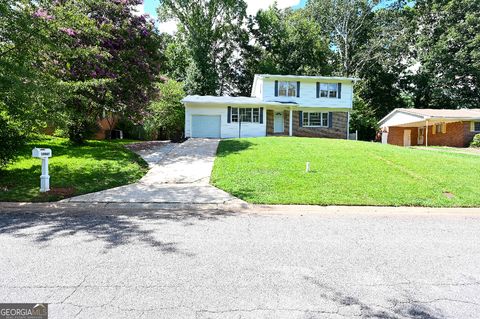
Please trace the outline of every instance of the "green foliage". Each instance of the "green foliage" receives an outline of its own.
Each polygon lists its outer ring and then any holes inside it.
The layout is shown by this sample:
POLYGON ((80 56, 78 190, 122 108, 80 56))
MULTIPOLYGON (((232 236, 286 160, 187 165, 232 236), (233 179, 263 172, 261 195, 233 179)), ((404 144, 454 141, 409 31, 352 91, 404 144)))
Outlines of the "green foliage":
POLYGON ((480 148, 480 134, 476 134, 473 139, 470 145, 472 147, 476 147, 480 148))
POLYGON ((418 60, 421 65, 416 82, 416 107, 452 108, 464 107, 471 108, 477 107, 480 96, 480 2, 476 0, 454 0, 450 1, 436 0, 421 0, 416 2, 415 9, 415 28, 422 30, 417 37, 413 39, 418 60))
POLYGON ((146 126, 158 128, 163 132, 165 132, 165 138, 177 140, 182 138, 184 130, 185 109, 181 101, 185 96, 182 83, 172 80, 168 80, 164 83, 160 83, 158 86, 159 90, 159 96, 150 104, 149 109, 150 116, 146 122, 146 126))
POLYGON ((353 112, 351 113, 350 126, 350 131, 358 131, 358 139, 370 141, 374 139, 375 135, 379 128, 375 110, 369 105, 361 98, 357 96, 354 96, 353 105, 353 112))
MULTIPOLYGON (((269 9, 259 12, 249 20, 249 31, 256 41, 252 44, 248 43, 244 48, 245 62, 248 72, 251 77, 256 73, 265 74, 328 75, 333 71, 328 62, 332 55, 326 38, 319 31, 323 27, 308 17, 305 10, 281 10, 272 5, 269 9)), ((247 88, 241 91, 246 92, 247 88)))
POLYGON ((189 65, 185 80, 186 91, 190 94, 213 95, 228 92, 228 85, 230 78, 235 76, 233 67, 239 58, 234 54, 238 46, 238 38, 242 32, 241 27, 246 15, 246 3, 242 0, 161 0, 158 10, 160 20, 169 20, 173 18, 179 21, 181 28, 180 32, 185 40, 185 46, 188 50, 189 57, 189 65))
POLYGON ((19 149, 23 144, 25 140, 25 136, 22 131, 21 126, 10 119, 4 114, 0 113, 0 170, 16 157, 19 151, 19 149))

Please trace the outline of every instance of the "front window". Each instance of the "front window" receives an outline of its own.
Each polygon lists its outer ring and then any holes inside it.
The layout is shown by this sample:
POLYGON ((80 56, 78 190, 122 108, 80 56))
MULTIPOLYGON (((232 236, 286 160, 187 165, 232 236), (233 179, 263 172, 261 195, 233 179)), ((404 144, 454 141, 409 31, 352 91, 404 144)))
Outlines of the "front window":
POLYGON ((239 122, 239 118, 243 123, 259 123, 260 121, 260 108, 232 108, 231 113, 231 122, 235 123, 239 122))
POLYGON ((280 81, 278 85, 278 96, 291 97, 296 97, 297 95, 297 84, 296 82, 280 81))
POLYGON ((474 122, 474 131, 479 132, 480 132, 480 122, 474 122))
POLYGON ((329 126, 328 119, 328 113, 322 112, 323 113, 317 112, 303 112, 303 126, 306 127, 327 127, 329 126))
POLYGON ((337 98, 338 90, 338 84, 334 83, 320 83, 319 86, 320 84, 319 90, 320 88, 319 96, 323 98, 337 98))
POLYGON ((438 123, 440 124, 436 124, 435 127, 436 133, 443 133, 443 125, 446 125, 442 123, 438 123))

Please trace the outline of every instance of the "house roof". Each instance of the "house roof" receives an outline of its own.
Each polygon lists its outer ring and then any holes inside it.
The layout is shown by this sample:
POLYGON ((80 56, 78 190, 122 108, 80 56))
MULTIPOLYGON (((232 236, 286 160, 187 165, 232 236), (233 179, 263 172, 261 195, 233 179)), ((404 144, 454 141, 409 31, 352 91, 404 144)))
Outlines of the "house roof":
POLYGON ((290 80, 299 80, 304 79, 317 81, 315 80, 324 80, 345 81, 358 81, 359 79, 360 78, 348 77, 340 77, 318 76, 314 76, 292 75, 285 75, 265 74, 256 74, 255 77, 257 79, 269 79, 290 80))
POLYGON ((389 114, 379 121, 379 126, 402 126, 419 124, 423 125, 428 119, 431 123, 440 122, 452 122, 459 121, 480 120, 480 109, 428 109, 398 108, 389 113, 389 114))
POLYGON ((425 118, 466 118, 471 117, 476 118, 480 116, 480 109, 413 109, 399 108, 398 111, 409 113, 415 115, 421 116, 425 118))
POLYGON ((227 96, 208 96, 190 95, 185 97, 182 101, 184 103, 212 104, 229 104, 233 105, 237 104, 246 105, 298 105, 294 102, 283 102, 269 101, 269 102, 253 97, 245 97, 241 96, 237 97, 227 96))

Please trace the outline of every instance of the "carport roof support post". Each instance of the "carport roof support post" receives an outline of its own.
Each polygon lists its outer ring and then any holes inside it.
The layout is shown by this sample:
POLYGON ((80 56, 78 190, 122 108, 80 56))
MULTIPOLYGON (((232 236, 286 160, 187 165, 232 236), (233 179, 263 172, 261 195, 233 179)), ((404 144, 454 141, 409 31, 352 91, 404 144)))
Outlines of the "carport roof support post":
POLYGON ((425 136, 425 146, 428 147, 428 131, 429 133, 428 126, 428 120, 426 120, 425 136))

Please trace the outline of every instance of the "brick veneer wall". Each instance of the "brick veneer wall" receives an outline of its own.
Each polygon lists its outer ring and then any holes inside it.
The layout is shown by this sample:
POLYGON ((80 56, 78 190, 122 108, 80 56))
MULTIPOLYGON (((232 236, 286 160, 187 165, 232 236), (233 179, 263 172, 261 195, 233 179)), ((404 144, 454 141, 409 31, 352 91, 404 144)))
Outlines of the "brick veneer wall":
POLYGON ((347 112, 333 112, 332 117, 333 124, 331 128, 325 127, 300 127, 300 120, 299 118, 300 112, 293 112, 293 132, 294 136, 313 137, 324 137, 331 138, 346 139, 347 130, 348 114, 347 112))
MULTIPOLYGON (((299 111, 293 111, 293 120, 292 124, 293 130, 293 136, 308 137, 321 137, 345 139, 346 135, 348 116, 347 112, 333 112, 332 118, 333 122, 332 128, 314 127, 300 127, 299 116, 299 111)), ((267 135, 274 135, 273 131, 274 125, 274 110, 267 110, 267 135)), ((290 112, 286 109, 284 112, 284 133, 279 135, 288 135, 289 129, 289 120, 290 112)))
MULTIPOLYGON (((475 134, 474 132, 470 132, 470 122, 455 122, 446 124, 446 133, 440 133, 432 134, 432 126, 428 126, 428 146, 441 146, 464 147, 469 145, 475 134)), ((411 145, 418 145, 418 127, 390 127, 388 135, 388 143, 396 145, 403 146, 403 135, 405 129, 411 129, 411 145)), ((426 142, 426 138, 424 136, 423 146, 426 142)))
POLYGON ((274 111, 272 110, 268 110, 266 111, 267 115, 267 120, 266 125, 267 135, 271 135, 274 134, 274 111))

